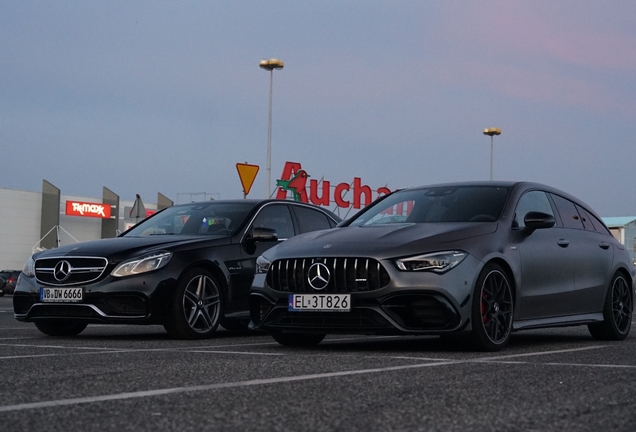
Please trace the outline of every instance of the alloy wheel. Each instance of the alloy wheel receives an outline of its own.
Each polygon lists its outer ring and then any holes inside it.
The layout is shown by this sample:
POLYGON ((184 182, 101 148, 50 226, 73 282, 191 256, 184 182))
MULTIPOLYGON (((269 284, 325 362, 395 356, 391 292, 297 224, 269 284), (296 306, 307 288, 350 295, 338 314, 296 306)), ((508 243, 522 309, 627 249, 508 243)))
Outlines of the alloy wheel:
POLYGON ((481 321, 486 335, 493 344, 500 344, 506 341, 511 331, 513 311, 512 293, 510 285, 505 275, 498 270, 492 270, 485 278, 481 287, 480 298, 481 321))
POLYGON ((220 292, 218 287, 214 281, 206 275, 199 274, 192 278, 186 287, 183 296, 183 309, 186 320, 190 328, 196 332, 201 333, 205 333, 215 328, 219 320, 220 306, 220 292))
POLYGON ((628 331, 629 331, 631 322, 632 300, 629 287, 624 277, 620 276, 620 277, 615 278, 612 287, 612 313, 616 328, 619 332, 623 334, 628 331))

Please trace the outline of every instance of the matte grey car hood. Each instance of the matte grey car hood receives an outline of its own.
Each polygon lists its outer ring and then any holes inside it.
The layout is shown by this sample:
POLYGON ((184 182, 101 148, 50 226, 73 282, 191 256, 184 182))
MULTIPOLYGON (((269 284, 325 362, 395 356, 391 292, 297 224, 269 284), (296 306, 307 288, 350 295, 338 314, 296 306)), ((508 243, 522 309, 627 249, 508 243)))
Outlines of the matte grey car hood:
POLYGON ((457 248, 456 242, 467 239, 491 234, 497 231, 498 223, 411 223, 355 227, 345 227, 309 233, 290 238, 266 253, 266 257, 275 259, 293 257, 348 256, 372 256, 378 258, 387 258, 429 251, 440 250, 446 247, 457 248))

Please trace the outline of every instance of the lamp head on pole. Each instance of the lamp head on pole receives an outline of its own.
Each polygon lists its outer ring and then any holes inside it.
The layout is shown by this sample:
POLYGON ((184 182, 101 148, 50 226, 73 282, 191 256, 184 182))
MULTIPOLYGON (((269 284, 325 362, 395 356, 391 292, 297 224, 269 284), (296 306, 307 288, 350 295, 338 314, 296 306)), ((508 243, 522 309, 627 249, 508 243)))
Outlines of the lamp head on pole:
POLYGON ((284 66, 284 62, 280 60, 273 58, 271 59, 264 59, 259 62, 259 67, 272 72, 273 68, 278 70, 283 68, 284 66))
POLYGON ((486 135, 490 136, 499 135, 501 134, 501 129, 499 128, 490 127, 492 128, 487 128, 483 130, 483 134, 486 135))

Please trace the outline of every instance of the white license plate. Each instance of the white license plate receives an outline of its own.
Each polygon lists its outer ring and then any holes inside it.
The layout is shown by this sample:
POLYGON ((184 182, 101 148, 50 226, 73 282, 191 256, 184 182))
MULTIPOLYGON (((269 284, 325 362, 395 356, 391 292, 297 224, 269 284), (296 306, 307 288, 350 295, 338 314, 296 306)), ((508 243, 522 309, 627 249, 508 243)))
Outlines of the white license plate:
POLYGON ((288 311, 334 311, 347 312, 351 310, 351 301, 350 294, 289 294, 288 311))
POLYGON ((40 300, 43 302, 81 302, 83 299, 83 288, 46 288, 40 287, 40 300))

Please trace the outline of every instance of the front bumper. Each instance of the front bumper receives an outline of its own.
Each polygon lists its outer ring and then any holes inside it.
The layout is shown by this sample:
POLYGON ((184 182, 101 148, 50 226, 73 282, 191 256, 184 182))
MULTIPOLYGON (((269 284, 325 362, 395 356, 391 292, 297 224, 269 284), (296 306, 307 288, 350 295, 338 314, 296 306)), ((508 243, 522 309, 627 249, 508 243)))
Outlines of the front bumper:
POLYGON ((84 297, 82 301, 77 303, 62 303, 42 302, 39 295, 41 286, 35 278, 21 277, 16 288, 13 299, 14 315, 18 321, 31 322, 38 320, 59 319, 79 320, 90 323, 129 324, 161 324, 169 301, 169 296, 176 283, 176 279, 165 279, 158 273, 143 275, 120 279, 109 277, 97 283, 91 284, 84 287, 84 297))
POLYGON ((365 292, 351 292, 351 310, 347 312, 338 312, 290 311, 288 306, 290 293, 273 289, 267 285, 266 274, 256 274, 249 299, 251 321, 250 328, 279 332, 343 334, 342 333, 395 335, 404 334, 438 334, 467 332, 472 329, 470 321, 472 292, 478 275, 483 264, 469 255, 459 266, 444 274, 437 274, 429 272, 405 272, 397 270, 390 262, 382 262, 390 276, 391 282, 383 288, 365 292))

